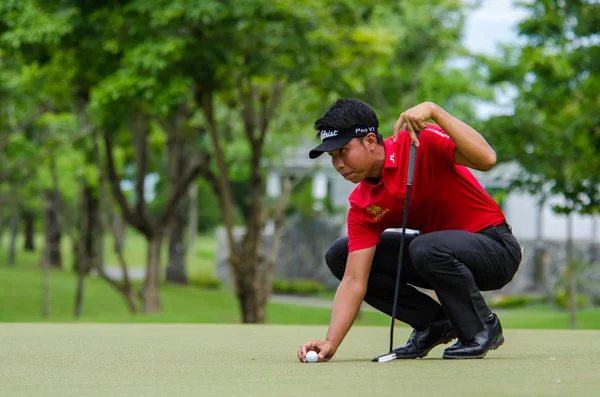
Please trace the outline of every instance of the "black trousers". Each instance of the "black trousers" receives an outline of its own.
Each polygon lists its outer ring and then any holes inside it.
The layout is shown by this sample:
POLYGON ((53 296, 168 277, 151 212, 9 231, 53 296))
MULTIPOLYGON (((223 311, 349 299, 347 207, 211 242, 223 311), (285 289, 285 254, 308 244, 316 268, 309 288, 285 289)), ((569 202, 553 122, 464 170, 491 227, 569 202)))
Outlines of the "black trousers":
MULTIPOLYGON (((446 313, 460 340, 468 341, 481 331, 489 310, 480 291, 499 290, 512 280, 518 269, 522 256, 520 245, 508 225, 503 223, 475 233, 453 230, 406 235, 396 313, 396 318, 418 330, 425 329, 432 321, 446 313), (434 290, 442 306, 427 295, 422 293, 413 286, 434 290)), ((401 233, 387 231, 382 234, 374 256, 364 300, 378 310, 391 316, 394 297, 401 233)), ((333 243, 326 254, 326 262, 334 276, 341 280, 344 274, 348 255, 348 237, 342 237, 333 243)))

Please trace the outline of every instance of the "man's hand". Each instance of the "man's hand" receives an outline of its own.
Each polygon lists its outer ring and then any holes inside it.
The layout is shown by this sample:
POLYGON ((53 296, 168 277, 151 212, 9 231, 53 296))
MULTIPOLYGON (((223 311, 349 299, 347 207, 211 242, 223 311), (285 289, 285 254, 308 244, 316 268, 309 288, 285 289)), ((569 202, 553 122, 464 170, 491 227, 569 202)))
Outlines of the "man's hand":
POLYGON ((328 341, 311 340, 303 344, 298 351, 297 355, 300 362, 306 362, 306 355, 308 351, 314 351, 318 353, 318 362, 326 362, 330 360, 335 354, 336 350, 332 343, 328 341))
POLYGON ((410 133, 411 140, 416 146, 419 146, 419 142, 416 133, 426 127, 426 121, 435 118, 433 117, 436 107, 436 105, 431 102, 424 102, 407 110, 400 115, 394 127, 393 134, 395 140, 397 140, 399 131, 402 130, 404 125, 406 130, 410 133))

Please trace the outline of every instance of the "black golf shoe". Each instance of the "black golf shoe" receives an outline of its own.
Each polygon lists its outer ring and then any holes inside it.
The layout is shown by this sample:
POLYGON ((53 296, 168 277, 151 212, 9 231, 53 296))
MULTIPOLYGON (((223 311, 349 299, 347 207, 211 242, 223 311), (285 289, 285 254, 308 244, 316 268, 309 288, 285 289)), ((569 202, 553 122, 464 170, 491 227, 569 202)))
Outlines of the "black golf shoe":
POLYGON ((485 357, 490 350, 494 350, 501 346, 504 342, 504 339, 501 324, 495 312, 488 321, 485 322, 483 330, 478 333, 474 338, 467 342, 460 341, 445 350, 442 357, 445 359, 466 359, 481 358, 485 357))
POLYGON ((456 333, 448 320, 444 319, 443 321, 433 322, 424 330, 419 331, 415 329, 411 334, 406 344, 393 349, 397 359, 409 359, 425 357, 433 348, 441 344, 446 344, 456 338, 456 333))

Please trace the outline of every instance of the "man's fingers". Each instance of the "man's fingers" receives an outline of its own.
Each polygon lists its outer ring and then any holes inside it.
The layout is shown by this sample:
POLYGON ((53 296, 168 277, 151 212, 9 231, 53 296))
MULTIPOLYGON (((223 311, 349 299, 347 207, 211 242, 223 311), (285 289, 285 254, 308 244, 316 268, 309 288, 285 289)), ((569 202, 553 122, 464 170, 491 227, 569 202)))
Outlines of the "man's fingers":
POLYGON ((418 120, 414 120, 414 119, 410 121, 411 127, 412 125, 412 130, 415 132, 417 132, 421 130, 420 124, 418 120))
POLYGON ((308 350, 308 346, 310 342, 305 342, 301 347, 301 353, 303 357, 305 357, 308 350))
POLYGON ((319 341, 315 340, 311 340, 302 344, 298 352, 298 359, 302 362, 306 362, 306 355, 308 351, 315 351, 318 353, 321 349, 321 344, 319 341))
POLYGON ((420 131, 421 129, 419 125, 418 121, 413 121, 412 124, 413 133, 411 135, 411 140, 418 148, 419 144, 418 138, 416 132, 420 131))
POLYGON ((403 126, 405 123, 405 121, 404 114, 401 114, 394 127, 393 133, 394 139, 395 140, 397 140, 398 134, 401 129, 402 131, 403 126))
POLYGON ((328 361, 328 359, 327 357, 329 356, 330 350, 329 346, 326 345, 322 347, 318 354, 318 361, 323 362, 328 361))
POLYGON ((411 140, 418 148, 419 143, 416 135, 415 130, 411 122, 407 122, 406 128, 408 131, 411 138, 411 140))

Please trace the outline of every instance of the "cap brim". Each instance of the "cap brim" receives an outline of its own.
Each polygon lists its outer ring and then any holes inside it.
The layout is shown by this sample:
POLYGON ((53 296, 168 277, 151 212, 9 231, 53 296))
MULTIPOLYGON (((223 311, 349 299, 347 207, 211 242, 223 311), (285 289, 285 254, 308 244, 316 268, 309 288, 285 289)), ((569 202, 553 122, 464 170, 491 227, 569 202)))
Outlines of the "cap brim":
POLYGON ((329 139, 323 142, 314 148, 309 152, 309 156, 311 159, 315 159, 325 152, 328 152, 337 150, 348 143, 354 137, 338 137, 340 138, 329 139))

